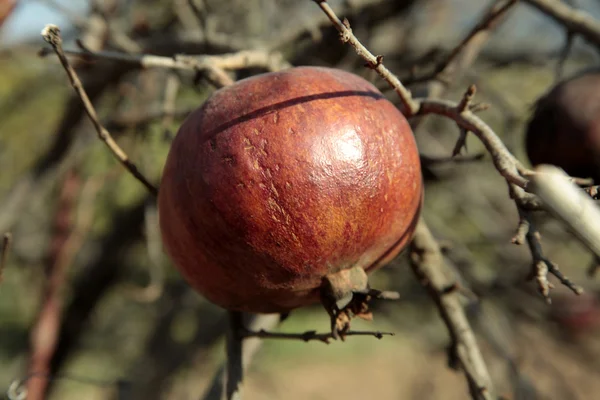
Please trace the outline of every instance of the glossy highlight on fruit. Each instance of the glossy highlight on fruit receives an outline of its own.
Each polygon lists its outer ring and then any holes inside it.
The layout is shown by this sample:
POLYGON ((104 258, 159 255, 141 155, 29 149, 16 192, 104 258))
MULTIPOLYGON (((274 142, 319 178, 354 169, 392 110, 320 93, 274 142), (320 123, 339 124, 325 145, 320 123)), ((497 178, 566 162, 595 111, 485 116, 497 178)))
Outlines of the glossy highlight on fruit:
POLYGON ((360 283, 362 271, 370 272, 390 261, 410 240, 417 221, 422 200, 422 183, 419 156, 412 132, 404 116, 372 85, 360 77, 340 70, 314 67, 296 67, 285 71, 254 76, 217 91, 184 122, 172 144, 164 171, 159 196, 160 227, 166 251, 187 281, 210 301, 226 309, 260 313, 281 312, 319 301, 325 277, 335 277, 327 282, 343 282, 340 296, 360 283))
POLYGON ((560 167, 569 175, 582 178, 593 178, 596 183, 600 182, 600 70, 595 69, 586 71, 559 83, 537 101, 535 111, 528 125, 526 135, 526 151, 532 165, 551 164, 560 167))

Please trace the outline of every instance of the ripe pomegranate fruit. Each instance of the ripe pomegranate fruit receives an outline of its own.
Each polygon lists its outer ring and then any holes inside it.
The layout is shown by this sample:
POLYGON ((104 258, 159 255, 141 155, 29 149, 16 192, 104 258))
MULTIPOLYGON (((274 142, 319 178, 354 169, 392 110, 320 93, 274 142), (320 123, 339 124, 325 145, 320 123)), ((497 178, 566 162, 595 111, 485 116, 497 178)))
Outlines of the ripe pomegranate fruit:
POLYGON ((422 183, 419 156, 413 135, 405 118, 373 85, 353 74, 329 68, 297 67, 285 71, 254 76, 217 91, 182 124, 172 144, 164 171, 159 196, 160 227, 166 251, 188 282, 209 300, 225 309, 260 313, 283 312, 321 300, 341 328, 346 327, 342 310, 359 315, 368 313, 364 304, 374 292, 369 289, 366 274, 389 262, 409 241, 416 224, 422 200, 422 183))
POLYGON ((526 134, 526 151, 532 165, 545 164, 552 164, 561 168, 569 175, 584 178, 593 178, 597 184, 600 180, 600 69, 586 71, 559 83, 537 101, 534 113, 529 123, 526 134))

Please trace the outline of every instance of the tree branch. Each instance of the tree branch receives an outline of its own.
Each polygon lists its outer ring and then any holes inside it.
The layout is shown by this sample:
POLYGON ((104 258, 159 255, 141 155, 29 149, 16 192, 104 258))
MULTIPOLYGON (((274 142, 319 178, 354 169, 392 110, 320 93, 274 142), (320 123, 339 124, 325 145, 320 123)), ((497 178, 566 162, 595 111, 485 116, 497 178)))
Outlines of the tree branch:
POLYGON ((244 330, 258 331, 263 330, 271 330, 280 323, 281 319, 280 315, 276 314, 265 314, 257 315, 243 314, 241 323, 238 316, 230 312, 230 327, 227 338, 228 358, 226 362, 217 372, 210 387, 202 397, 203 400, 221 400, 223 393, 223 389, 227 386, 227 394, 232 396, 236 395, 238 397, 227 397, 227 399, 241 399, 241 394, 240 387, 242 382, 243 372, 249 365, 262 344, 262 340, 258 338, 251 338, 243 339, 242 335, 244 330), (235 379, 230 383, 226 383, 227 368, 233 368, 236 373, 233 377, 235 379), (240 374, 240 358, 239 354, 241 345, 241 366, 242 374, 240 374))
POLYGON ((456 283, 447 269, 439 246, 422 217, 417 226, 410 249, 412 269, 419 282, 427 289, 448 329, 451 339, 451 356, 457 359, 467 379, 472 398, 476 400, 484 399, 489 400, 496 399, 490 376, 480 351, 474 334, 470 326, 459 297, 456 283))
POLYGON ((556 217, 564 222, 596 256, 600 257, 600 216, 600 211, 597 204, 587 193, 576 186, 562 170, 550 165, 541 165, 535 169, 537 173, 532 178, 533 183, 531 189, 545 204, 548 210, 556 217))
MULTIPOLYGON (((254 337, 264 339, 275 339, 298 340, 306 342, 311 341, 320 341, 326 344, 335 339, 332 332, 324 333, 318 333, 315 331, 307 331, 303 333, 292 333, 270 332, 263 330, 256 331, 244 330, 242 334, 244 338, 249 338, 254 337)), ((389 332, 371 331, 349 331, 344 332, 344 336, 371 336, 378 339, 382 339, 385 336, 394 336, 394 333, 389 332)))
POLYGON ((600 46, 600 23, 588 13, 573 8, 561 1, 557 0, 521 0, 524 2, 537 9, 563 26, 569 31, 580 35, 590 42, 597 46, 600 46))
POLYGON ((43 39, 52 46, 65 70, 74 89, 78 94, 93 125, 99 137, 106 145, 113 154, 129 172, 145 186, 152 195, 158 195, 158 188, 151 183, 137 168, 127 155, 114 140, 111 135, 102 125, 99 121, 97 114, 77 74, 69 62, 62 47, 62 39, 60 35, 60 30, 58 26, 49 24, 43 29, 42 33, 43 39))
POLYGON ((433 71, 424 75, 410 79, 404 81, 404 84, 409 84, 423 82, 433 79, 446 80, 445 73, 463 51, 472 43, 477 41, 478 37, 482 37, 484 32, 488 31, 497 25, 505 14, 516 5, 519 0, 508 0, 505 2, 502 0, 496 3, 491 9, 470 31, 457 46, 455 46, 445 58, 444 60, 436 65, 433 71))
MULTIPOLYGON (((176 70, 202 71, 212 68, 217 68, 225 70, 232 70, 248 68, 263 68, 270 71, 276 71, 292 66, 277 52, 270 53, 260 50, 246 50, 220 55, 203 55, 199 56, 179 55, 168 57, 149 54, 132 54, 110 51, 91 51, 79 43, 81 50, 63 50, 64 54, 91 59, 105 59, 134 65, 140 68, 164 68, 176 70)), ((46 57, 49 53, 50 49, 42 49, 39 54, 46 57)))

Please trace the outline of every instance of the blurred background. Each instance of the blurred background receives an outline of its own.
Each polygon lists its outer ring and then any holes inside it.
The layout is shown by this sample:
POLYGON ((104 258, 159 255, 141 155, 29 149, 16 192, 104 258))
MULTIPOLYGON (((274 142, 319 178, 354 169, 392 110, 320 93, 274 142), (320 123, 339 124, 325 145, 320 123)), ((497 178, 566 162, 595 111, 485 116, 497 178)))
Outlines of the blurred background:
MULTIPOLYGON (((162 253, 155 204, 144 188, 113 159, 94 131, 54 54, 42 58, 38 53, 46 45, 38 34, 47 22, 60 25, 67 49, 77 49, 76 39, 92 50, 158 54, 224 54, 251 48, 277 52, 293 65, 326 65, 352 71, 376 83, 394 103, 397 99, 349 46, 345 46, 318 7, 310 0, 0 0, 0 233, 12 232, 13 243, 0 285, 0 390, 3 395, 15 381, 26 378, 31 365, 47 365, 53 379, 40 391, 52 399, 201 399, 224 357, 225 313, 190 290, 162 253)), ((600 313, 598 280, 585 276, 593 256, 560 224, 543 214, 537 216, 546 255, 560 266, 563 272, 587 290, 578 298, 557 283, 549 307, 528 278, 532 261, 527 247, 511 244, 519 218, 506 186, 476 138, 468 137, 469 154, 483 156, 458 162, 447 162, 459 133, 455 125, 439 117, 415 122, 415 132, 423 160, 426 189, 424 214, 461 281, 480 298, 478 303, 465 298, 468 313, 498 391, 510 399, 593 399, 600 389, 600 313)), ((448 367, 448 333, 429 297, 411 273, 406 252, 371 278, 373 287, 400 291, 399 302, 377 303, 374 322, 355 322, 354 328, 393 331, 396 335, 379 341, 369 337, 351 337, 344 343, 265 341, 245 377, 246 399, 465 399, 468 393, 462 374, 448 367)), ((526 163, 522 136, 535 99, 547 91, 558 78, 598 64, 598 50, 576 36, 561 69, 566 40, 565 29, 523 1, 511 9, 471 55, 462 59, 446 84, 431 80, 410 86, 414 93, 458 100, 469 83, 478 85, 477 100, 492 106, 479 115, 490 124, 519 159, 526 163)), ((187 114, 216 89, 198 73, 151 68, 142 70, 124 63, 71 57, 103 123, 151 181, 158 183, 170 141, 187 114)), ((375 54, 385 54, 385 65, 402 78, 436 65, 478 22, 494 2, 477 0, 330 0, 337 14, 348 18, 357 37, 375 54)), ((294 311, 279 329, 286 332, 328 329, 328 317, 319 306, 294 311)), ((564 2, 600 18, 600 3, 592 0, 564 2)), ((255 68, 232 71, 237 80, 264 71, 255 68)))

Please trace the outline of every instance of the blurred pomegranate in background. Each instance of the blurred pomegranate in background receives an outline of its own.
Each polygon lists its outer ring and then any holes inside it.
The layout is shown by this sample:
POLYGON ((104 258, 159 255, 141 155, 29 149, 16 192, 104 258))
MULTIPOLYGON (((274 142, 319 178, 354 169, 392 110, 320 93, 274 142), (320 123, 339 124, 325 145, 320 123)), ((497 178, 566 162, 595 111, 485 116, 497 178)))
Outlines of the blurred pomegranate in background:
POLYGON ((217 91, 184 122, 172 144, 161 183, 159 198, 160 222, 164 244, 175 265, 191 285, 212 302, 227 309, 251 312, 283 312, 321 300, 332 308, 349 306, 355 293, 369 293, 366 274, 389 262, 410 240, 417 221, 422 200, 422 183, 419 156, 413 135, 405 118, 373 85, 351 73, 329 68, 297 67, 285 71, 254 76, 217 91))
POLYGON ((570 293, 556 294, 553 298, 553 307, 550 308, 550 318, 557 323, 562 332, 573 338, 577 338, 587 334, 594 335, 600 332, 600 300, 597 294, 593 292, 585 292, 578 296, 574 296, 570 293))
POLYGON ((561 168, 569 175, 584 178, 593 178, 596 183, 600 182, 600 70, 594 69, 579 74, 558 84, 538 100, 534 113, 529 123, 526 134, 526 151, 532 165, 545 164, 552 164, 561 168))

